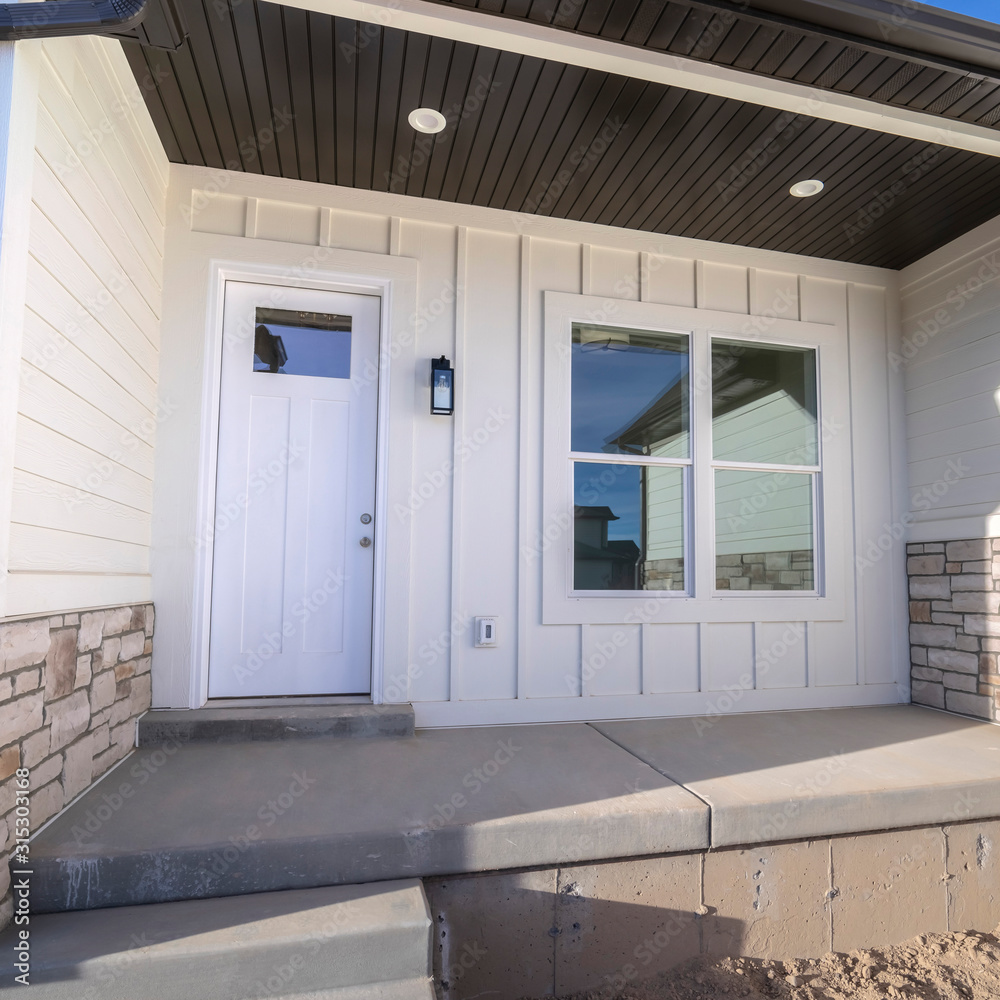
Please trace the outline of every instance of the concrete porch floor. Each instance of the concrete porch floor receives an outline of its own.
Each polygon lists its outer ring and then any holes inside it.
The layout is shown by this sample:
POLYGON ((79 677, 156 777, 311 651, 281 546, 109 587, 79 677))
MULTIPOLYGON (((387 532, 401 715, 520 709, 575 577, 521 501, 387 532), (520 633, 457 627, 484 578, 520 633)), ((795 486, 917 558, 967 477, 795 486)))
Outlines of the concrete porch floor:
POLYGON ((1000 816, 1000 727, 913 706, 884 707, 623 722, 418 731, 411 737, 359 740, 166 744, 138 750, 39 833, 32 844, 33 907, 37 912, 125 905, 319 886, 626 858, 1000 816))

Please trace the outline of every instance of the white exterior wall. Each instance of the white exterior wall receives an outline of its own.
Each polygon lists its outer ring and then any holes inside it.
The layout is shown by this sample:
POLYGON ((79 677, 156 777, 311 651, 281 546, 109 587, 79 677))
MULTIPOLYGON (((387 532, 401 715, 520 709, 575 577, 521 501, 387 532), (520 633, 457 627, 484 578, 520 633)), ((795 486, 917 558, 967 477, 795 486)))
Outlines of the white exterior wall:
POLYGON ((10 616, 150 600, 149 556, 166 183, 169 166, 121 48, 117 41, 85 37, 42 42, 27 273, 27 283, 14 464, 7 601, 0 614, 10 616))
POLYGON ((187 300, 207 301, 207 290, 190 287, 191 280, 208 282, 211 261, 316 261, 316 244, 357 252, 357 270, 402 257, 417 262, 414 365, 391 373, 394 394, 406 379, 390 462, 412 462, 412 493, 391 495, 387 511, 401 548, 385 553, 393 575, 404 574, 409 608, 386 605, 384 680, 375 700, 412 700, 420 726, 623 717, 893 702, 908 699, 904 558, 901 547, 847 574, 843 621, 757 622, 740 617, 713 623, 542 625, 541 561, 532 554, 544 530, 541 509, 543 412, 543 291, 556 291, 645 301, 838 325, 848 342, 851 408, 852 508, 842 529, 851 553, 862 552, 893 519, 901 479, 902 379, 886 359, 898 346, 896 274, 877 269, 395 196, 186 167, 171 172, 161 394, 182 400, 185 417, 162 426, 156 503, 155 573, 185 586, 157 584, 158 640, 153 703, 165 706, 201 703, 191 673, 191 639, 198 602, 197 510, 214 483, 193 483, 192 471, 212 434, 197 414, 214 374, 204 351, 205 327, 192 326, 187 300), (456 364, 458 392, 454 419, 428 414, 427 360, 443 353, 456 364), (497 615, 499 643, 496 649, 474 649, 471 618, 497 615), (614 648, 613 664, 594 670, 609 642, 614 648))
POLYGON ((904 340, 895 363, 905 373, 909 476, 909 506, 914 520, 910 539, 915 542, 1000 536, 1000 219, 994 219, 904 270, 901 275, 904 340))

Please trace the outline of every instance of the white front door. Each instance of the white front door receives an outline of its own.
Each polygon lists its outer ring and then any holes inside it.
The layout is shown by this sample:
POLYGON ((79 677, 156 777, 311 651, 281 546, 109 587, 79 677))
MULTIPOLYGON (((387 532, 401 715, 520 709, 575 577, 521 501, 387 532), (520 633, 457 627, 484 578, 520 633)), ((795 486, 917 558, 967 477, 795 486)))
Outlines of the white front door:
POLYGON ((228 281, 225 296, 209 673, 210 698, 370 693, 371 649, 378 352, 379 297, 228 281))

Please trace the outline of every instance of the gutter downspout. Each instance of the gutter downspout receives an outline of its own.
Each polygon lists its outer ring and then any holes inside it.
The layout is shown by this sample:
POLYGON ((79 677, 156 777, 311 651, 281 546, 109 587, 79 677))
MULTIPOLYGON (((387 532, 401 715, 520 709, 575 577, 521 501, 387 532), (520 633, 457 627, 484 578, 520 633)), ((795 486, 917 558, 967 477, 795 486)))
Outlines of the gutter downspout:
POLYGON ((36 38, 96 34, 112 30, 126 30, 140 24, 152 0, 41 0, 41 2, 31 2, 0 4, 0 41, 12 41, 36 38))

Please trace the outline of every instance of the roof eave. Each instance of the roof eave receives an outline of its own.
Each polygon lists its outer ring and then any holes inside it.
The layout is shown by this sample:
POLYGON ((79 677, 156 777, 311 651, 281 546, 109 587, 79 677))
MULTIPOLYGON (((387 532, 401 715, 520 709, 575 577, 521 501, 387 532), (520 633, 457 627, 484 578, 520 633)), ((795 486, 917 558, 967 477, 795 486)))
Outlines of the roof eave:
POLYGON ((751 9, 778 15, 787 20, 850 34, 975 67, 1000 71, 1000 25, 907 0, 903 3, 886 0, 748 0, 751 9))

